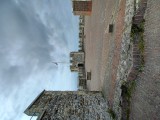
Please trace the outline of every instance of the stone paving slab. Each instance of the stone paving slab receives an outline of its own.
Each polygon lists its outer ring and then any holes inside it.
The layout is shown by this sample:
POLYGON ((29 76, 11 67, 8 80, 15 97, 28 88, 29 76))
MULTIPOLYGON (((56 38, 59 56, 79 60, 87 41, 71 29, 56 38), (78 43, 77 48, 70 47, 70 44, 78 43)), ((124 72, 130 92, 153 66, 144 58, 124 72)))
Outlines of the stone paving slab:
POLYGON ((85 43, 85 63, 86 72, 92 71, 91 72, 91 81, 88 81, 88 89, 94 91, 98 90, 102 90, 104 76, 106 69, 107 60, 109 56, 109 50, 112 43, 112 47, 113 45, 113 40, 114 42, 113 35, 108 34, 108 28, 109 24, 113 22, 113 16, 115 19, 116 12, 118 9, 117 7, 119 3, 117 0, 93 0, 92 13, 92 15, 88 17, 85 17, 85 32, 86 36, 85 43))

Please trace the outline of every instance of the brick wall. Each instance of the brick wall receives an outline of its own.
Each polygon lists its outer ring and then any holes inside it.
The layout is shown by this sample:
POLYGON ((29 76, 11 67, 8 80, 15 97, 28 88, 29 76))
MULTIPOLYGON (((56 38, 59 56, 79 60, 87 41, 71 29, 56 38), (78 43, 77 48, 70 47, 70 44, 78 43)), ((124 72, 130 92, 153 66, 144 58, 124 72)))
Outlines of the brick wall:
POLYGON ((92 1, 73 1, 73 11, 91 11, 92 9, 92 1))

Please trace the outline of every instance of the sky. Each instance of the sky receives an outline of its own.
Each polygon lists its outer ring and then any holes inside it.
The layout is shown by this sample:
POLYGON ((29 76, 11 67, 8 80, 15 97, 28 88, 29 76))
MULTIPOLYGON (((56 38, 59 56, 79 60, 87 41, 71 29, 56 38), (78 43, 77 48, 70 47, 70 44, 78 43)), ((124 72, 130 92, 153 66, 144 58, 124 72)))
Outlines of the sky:
MULTIPOLYGON (((77 74, 70 72, 69 67, 69 53, 72 51, 77 51, 78 47, 78 17, 73 15, 72 12, 71 0, 0 0, 0 106, 0 120, 30 120, 30 117, 26 116, 23 112, 27 107, 42 90, 77 90, 77 74), (59 64, 58 66, 52 63, 52 61, 59 62, 66 62, 66 64, 59 64)), ((34 120, 35 118, 31 119, 34 120)))

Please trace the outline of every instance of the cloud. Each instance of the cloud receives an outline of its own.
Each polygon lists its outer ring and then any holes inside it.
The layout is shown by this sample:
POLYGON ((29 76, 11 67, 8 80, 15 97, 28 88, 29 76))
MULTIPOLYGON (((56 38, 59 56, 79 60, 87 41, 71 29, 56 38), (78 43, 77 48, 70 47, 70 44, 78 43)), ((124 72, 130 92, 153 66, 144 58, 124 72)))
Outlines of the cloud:
POLYGON ((76 41, 78 34, 78 18, 74 17, 71 12, 71 1, 69 0, 62 1, 52 0, 26 0, 28 1, 22 0, 1 0, 0 3, 0 55, 0 64, 1 62, 0 71, 0 102, 2 106, 0 108, 0 112, 1 120, 19 120, 26 119, 28 118, 22 114, 24 110, 31 102, 43 89, 54 90, 76 90, 77 86, 76 75, 69 72, 68 65, 59 65, 58 67, 51 63, 51 61, 69 61, 69 52, 77 49, 78 40, 76 41))

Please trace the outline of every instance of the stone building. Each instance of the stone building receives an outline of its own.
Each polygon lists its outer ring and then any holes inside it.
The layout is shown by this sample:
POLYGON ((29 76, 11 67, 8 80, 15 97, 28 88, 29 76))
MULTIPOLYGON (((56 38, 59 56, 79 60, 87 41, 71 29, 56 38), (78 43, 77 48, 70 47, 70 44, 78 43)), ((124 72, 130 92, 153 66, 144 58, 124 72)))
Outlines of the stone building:
POLYGON ((85 36, 84 31, 85 21, 85 17, 81 15, 79 18, 79 51, 84 51, 84 42, 85 36))
POLYGON ((92 7, 92 1, 90 0, 86 1, 80 0, 74 0, 72 1, 73 11, 74 15, 91 15, 92 7))
POLYGON ((79 26, 83 26, 84 28, 85 22, 85 16, 84 15, 80 15, 79 18, 79 26))
POLYGON ((70 69, 72 72, 78 72, 79 70, 79 68, 83 68, 84 66, 84 52, 71 52, 70 55, 71 61, 70 59, 71 64, 70 69))
POLYGON ((40 94, 28 107, 24 112, 26 114, 30 116, 38 116, 37 120, 106 120, 110 119, 107 117, 109 116, 107 112, 107 105, 103 97, 102 96, 101 92, 93 91, 94 92, 90 91, 45 91, 45 90, 40 93, 40 94))
POLYGON ((78 72, 78 78, 79 82, 78 89, 81 90, 86 90, 87 89, 86 85, 87 87, 86 82, 85 68, 84 65, 84 51, 83 53, 81 49, 80 48, 79 52, 72 52, 70 53, 71 61, 70 59, 71 64, 70 68, 71 72, 78 72))
POLYGON ((86 77, 85 68, 79 68, 78 76, 79 84, 79 88, 77 89, 82 90, 86 90, 87 88, 87 82, 86 77))

